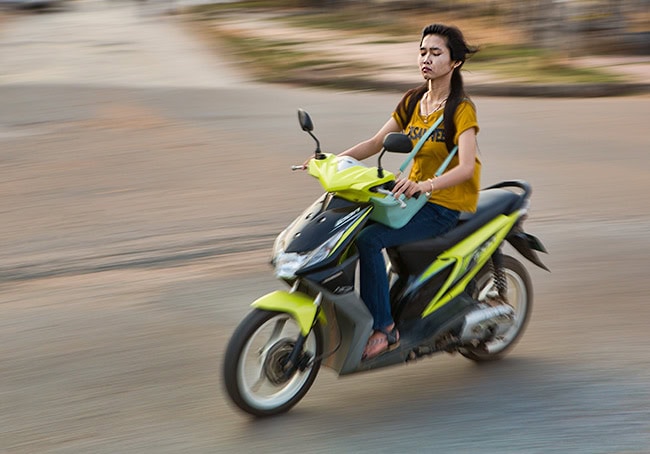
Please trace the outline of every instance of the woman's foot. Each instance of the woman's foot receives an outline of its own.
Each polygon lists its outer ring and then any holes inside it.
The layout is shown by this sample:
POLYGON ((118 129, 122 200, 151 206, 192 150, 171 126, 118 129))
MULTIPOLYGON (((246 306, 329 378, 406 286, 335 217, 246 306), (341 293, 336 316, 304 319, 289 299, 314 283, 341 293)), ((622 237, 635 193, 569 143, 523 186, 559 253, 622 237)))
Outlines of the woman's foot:
POLYGON ((399 333, 394 324, 393 324, 388 327, 383 329, 375 330, 369 339, 363 354, 363 359, 371 359, 385 352, 393 350, 399 346, 399 333))

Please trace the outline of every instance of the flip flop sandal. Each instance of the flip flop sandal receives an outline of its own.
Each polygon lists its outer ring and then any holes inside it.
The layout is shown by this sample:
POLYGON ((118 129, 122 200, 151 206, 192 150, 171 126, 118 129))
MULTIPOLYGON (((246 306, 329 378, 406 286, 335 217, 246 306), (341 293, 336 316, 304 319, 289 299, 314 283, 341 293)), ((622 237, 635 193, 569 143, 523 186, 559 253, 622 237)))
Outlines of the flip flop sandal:
POLYGON ((370 346, 386 343, 386 348, 375 353, 371 356, 364 353, 363 359, 371 359, 376 357, 382 354, 393 350, 399 346, 400 340, 399 333, 396 327, 392 327, 394 328, 389 331, 385 329, 379 329, 375 330, 375 333, 379 332, 385 336, 381 337, 376 337, 375 339, 369 340, 366 349, 370 346))

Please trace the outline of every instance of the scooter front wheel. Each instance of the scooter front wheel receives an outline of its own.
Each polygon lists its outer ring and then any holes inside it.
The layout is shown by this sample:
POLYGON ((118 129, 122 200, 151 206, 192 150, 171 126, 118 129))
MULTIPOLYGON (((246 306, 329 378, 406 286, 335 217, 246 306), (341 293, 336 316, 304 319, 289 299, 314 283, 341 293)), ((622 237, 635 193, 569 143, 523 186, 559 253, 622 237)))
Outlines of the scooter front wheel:
POLYGON ((287 371, 287 361, 293 350, 300 333, 299 325, 291 315, 286 313, 255 309, 242 321, 233 334, 226 350, 223 367, 224 381, 227 394, 240 409, 255 416, 270 416, 286 412, 301 400, 314 382, 320 367, 320 356, 322 352, 322 338, 318 325, 311 330, 305 341, 297 362, 302 365, 296 369, 287 371))

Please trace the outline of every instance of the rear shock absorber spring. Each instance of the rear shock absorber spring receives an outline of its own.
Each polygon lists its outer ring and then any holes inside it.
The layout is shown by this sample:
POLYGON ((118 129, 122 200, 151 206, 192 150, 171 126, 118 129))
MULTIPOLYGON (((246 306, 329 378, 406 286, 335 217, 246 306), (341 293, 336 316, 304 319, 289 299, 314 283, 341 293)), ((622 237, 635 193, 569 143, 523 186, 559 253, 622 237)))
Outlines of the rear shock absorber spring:
POLYGON ((507 298, 507 281, 504 270, 503 265, 503 256, 501 250, 497 249, 493 255, 491 262, 491 266, 494 283, 499 295, 503 302, 508 303, 507 298))

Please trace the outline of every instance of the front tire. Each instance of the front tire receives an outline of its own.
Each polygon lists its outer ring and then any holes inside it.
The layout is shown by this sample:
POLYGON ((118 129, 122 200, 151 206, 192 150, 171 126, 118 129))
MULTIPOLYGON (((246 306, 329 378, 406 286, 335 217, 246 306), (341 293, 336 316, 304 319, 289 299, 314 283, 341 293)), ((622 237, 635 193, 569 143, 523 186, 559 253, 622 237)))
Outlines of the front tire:
POLYGON ((233 334, 226 350, 223 367, 224 381, 227 394, 240 409, 252 415, 260 417, 276 415, 287 411, 301 400, 314 382, 320 367, 320 359, 322 352, 322 337, 318 326, 314 327, 305 341, 302 356, 303 361, 309 364, 302 370, 297 370, 289 376, 284 375, 283 364, 291 352, 300 333, 300 329, 295 319, 286 313, 255 309, 242 321, 233 334))
MULTIPOLYGON (((526 269, 521 262, 510 256, 503 255, 503 270, 507 285, 507 295, 508 303, 514 308, 514 323, 506 333, 498 338, 475 347, 464 347, 458 350, 463 356, 474 361, 481 362, 493 361, 501 359, 512 349, 523 333, 531 316, 533 303, 533 290, 530 277, 526 269)), ((476 286, 473 297, 479 301, 484 301, 499 296, 490 266, 485 266, 475 277, 476 286)))

